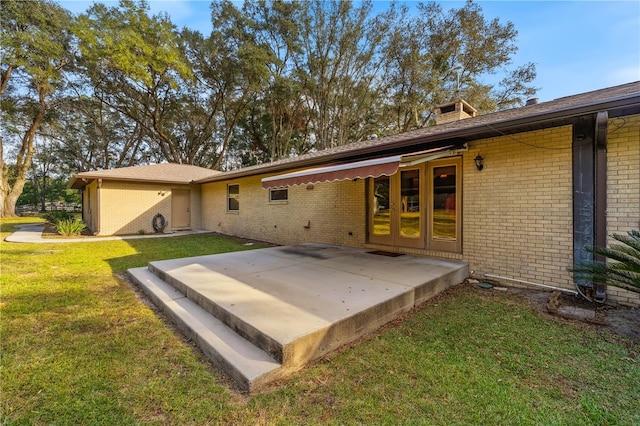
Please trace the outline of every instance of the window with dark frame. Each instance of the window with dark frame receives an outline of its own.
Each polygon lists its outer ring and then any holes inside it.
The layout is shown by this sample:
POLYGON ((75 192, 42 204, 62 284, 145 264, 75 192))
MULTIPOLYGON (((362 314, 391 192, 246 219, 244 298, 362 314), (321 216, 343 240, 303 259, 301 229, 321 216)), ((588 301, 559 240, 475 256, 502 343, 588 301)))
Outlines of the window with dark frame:
POLYGON ((286 188, 270 188, 269 193, 269 202, 277 202, 288 201, 288 188, 284 187, 286 188))
POLYGON ((228 200, 227 211, 239 211, 239 184, 228 184, 227 187, 227 196, 228 200))

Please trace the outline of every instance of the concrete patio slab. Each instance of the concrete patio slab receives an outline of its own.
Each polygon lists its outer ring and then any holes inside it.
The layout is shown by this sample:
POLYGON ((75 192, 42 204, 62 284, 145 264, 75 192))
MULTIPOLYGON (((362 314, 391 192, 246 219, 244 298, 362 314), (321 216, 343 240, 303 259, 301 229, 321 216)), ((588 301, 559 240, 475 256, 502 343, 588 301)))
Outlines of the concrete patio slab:
MULTIPOLYGON (((179 296, 166 289, 163 297, 151 296, 166 312, 177 299, 184 298, 210 314, 235 333, 250 342, 281 365, 280 373, 269 372, 269 377, 280 377, 303 366, 306 362, 324 355, 378 328, 443 290, 464 280, 468 275, 467 263, 406 255, 391 257, 370 254, 367 250, 317 244, 308 244, 299 246, 275 247, 248 251, 155 262, 150 263, 148 268, 130 270, 130 275, 147 293, 157 291, 146 287, 172 286, 179 296)), ((253 375, 251 380, 234 370, 232 376, 252 390, 266 379, 253 375)), ((199 325, 184 325, 183 329, 194 330, 199 325)), ((175 320, 178 314, 170 311, 169 316, 175 320)))

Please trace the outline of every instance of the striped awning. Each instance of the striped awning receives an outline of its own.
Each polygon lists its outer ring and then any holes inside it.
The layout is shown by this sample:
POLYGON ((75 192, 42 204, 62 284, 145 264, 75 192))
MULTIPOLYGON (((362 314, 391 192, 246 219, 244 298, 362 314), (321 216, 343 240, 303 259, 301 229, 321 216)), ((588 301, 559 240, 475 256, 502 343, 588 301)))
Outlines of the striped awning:
POLYGON ((305 169, 262 179, 262 187, 266 189, 272 188, 340 181, 371 178, 383 176, 390 176, 396 173, 402 165, 413 165, 451 154, 447 152, 454 146, 446 146, 413 153, 372 159, 305 169))

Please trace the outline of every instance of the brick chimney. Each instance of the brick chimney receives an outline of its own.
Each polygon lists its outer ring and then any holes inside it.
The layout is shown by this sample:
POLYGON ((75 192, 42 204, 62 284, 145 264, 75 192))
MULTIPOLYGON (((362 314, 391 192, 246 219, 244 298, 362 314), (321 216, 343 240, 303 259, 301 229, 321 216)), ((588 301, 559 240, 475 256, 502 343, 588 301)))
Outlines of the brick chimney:
POLYGON ((458 99, 458 100, 437 106, 434 111, 435 115, 436 124, 442 124, 476 116, 478 111, 462 99, 458 99))

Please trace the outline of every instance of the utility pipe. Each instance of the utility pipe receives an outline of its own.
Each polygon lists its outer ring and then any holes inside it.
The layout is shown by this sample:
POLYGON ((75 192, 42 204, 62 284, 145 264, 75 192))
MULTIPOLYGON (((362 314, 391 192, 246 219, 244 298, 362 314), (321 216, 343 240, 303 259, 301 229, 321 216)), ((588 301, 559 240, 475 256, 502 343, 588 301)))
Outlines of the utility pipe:
POLYGON ((528 281, 512 278, 497 275, 493 274, 484 273, 483 275, 486 277, 499 279, 521 283, 551 289, 569 293, 576 295, 579 293, 577 291, 559 287, 543 284, 528 281))

